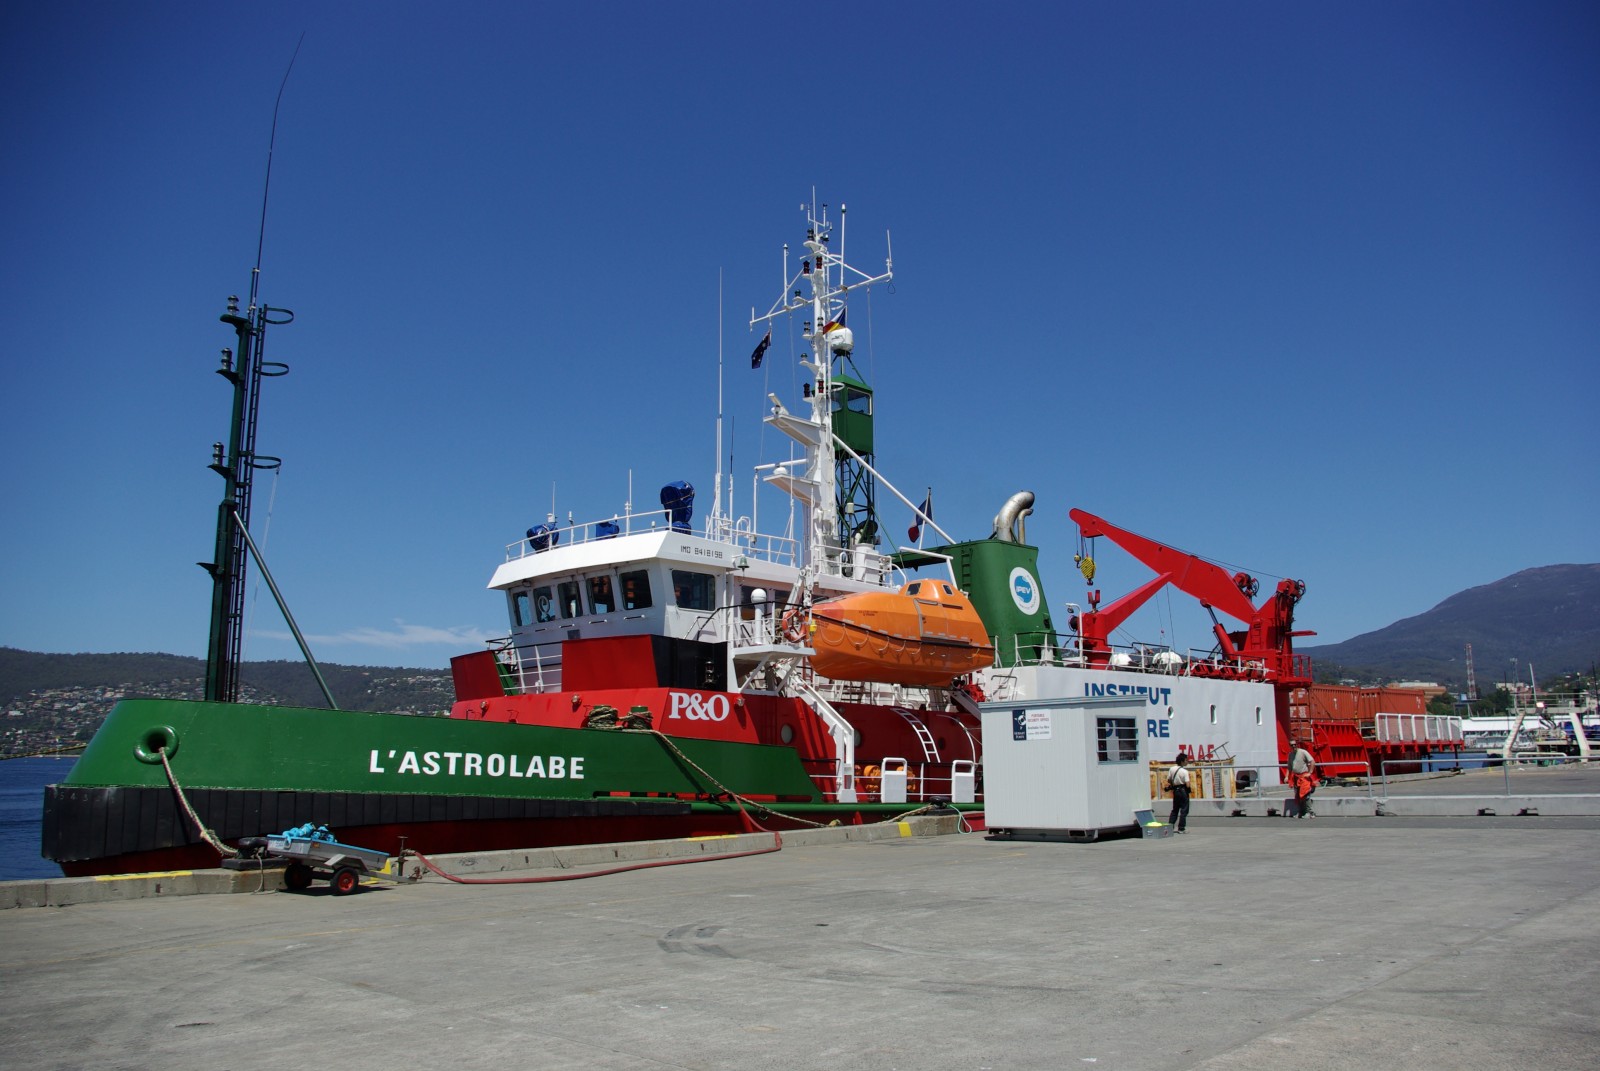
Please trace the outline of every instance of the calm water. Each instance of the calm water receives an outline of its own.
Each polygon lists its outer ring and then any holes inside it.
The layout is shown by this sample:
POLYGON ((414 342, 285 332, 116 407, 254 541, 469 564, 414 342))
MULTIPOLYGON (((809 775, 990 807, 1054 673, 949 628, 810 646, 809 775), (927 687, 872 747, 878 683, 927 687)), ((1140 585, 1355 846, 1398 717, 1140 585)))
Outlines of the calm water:
POLYGON ((0 881, 63 876, 58 865, 40 856, 43 790, 46 785, 59 782, 67 776, 76 759, 70 758, 35 758, 0 761, 0 881))

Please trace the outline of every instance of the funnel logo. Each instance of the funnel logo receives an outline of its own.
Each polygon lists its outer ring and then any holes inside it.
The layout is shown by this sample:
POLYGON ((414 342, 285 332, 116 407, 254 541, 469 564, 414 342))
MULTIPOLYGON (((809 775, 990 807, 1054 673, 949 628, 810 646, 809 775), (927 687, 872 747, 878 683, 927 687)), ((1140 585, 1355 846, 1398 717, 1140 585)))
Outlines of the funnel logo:
POLYGON ((1029 616, 1035 615, 1039 607, 1039 585, 1033 576, 1023 567, 1015 567, 1010 574, 1010 591, 1015 604, 1022 613, 1029 616))

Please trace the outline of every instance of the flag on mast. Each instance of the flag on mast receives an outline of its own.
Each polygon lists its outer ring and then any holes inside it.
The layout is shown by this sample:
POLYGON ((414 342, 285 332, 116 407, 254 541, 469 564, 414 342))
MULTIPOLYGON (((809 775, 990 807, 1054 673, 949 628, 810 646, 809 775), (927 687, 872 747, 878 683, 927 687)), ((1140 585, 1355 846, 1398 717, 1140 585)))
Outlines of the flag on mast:
POLYGON ((931 501, 931 488, 929 488, 922 504, 912 524, 908 529, 909 542, 916 543, 920 542, 922 521, 926 520, 931 523, 933 516, 931 501))
POLYGON ((751 365, 752 369, 759 368, 765 353, 769 346, 771 341, 771 329, 769 328, 762 340, 756 346, 751 356, 751 365))

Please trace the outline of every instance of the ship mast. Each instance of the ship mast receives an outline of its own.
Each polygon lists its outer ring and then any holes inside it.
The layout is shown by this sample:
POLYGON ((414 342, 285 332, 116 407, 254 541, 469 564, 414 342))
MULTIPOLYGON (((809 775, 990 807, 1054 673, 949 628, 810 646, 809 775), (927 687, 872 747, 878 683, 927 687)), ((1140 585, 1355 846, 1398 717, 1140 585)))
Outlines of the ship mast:
POLYGON ((205 687, 206 701, 236 702, 238 698, 246 584, 247 546, 242 534, 248 530, 254 472, 258 469, 275 469, 281 465, 281 458, 257 456, 255 442, 262 379, 287 374, 287 365, 264 361, 265 327, 270 323, 287 324, 294 318, 291 312, 255 304, 241 313, 237 296, 232 296, 220 321, 233 327, 237 335, 237 352, 224 348, 218 373, 233 385, 232 420, 226 454, 222 442, 214 443, 211 469, 223 477, 226 486, 218 508, 215 558, 211 563, 201 563, 214 579, 205 687))
POLYGON ((227 452, 220 441, 213 444, 212 469, 225 479, 224 495, 218 507, 214 561, 198 563, 213 577, 213 590, 204 699, 215 702, 238 702, 242 652, 247 556, 253 554, 271 593, 331 709, 338 707, 299 628, 248 530, 254 471, 280 468, 281 458, 256 454, 255 443, 262 379, 288 374, 288 365, 264 360, 266 326, 293 323, 293 311, 268 306, 258 299, 277 122, 285 88, 305 34, 301 35, 278 90, 269 140, 256 259, 246 309, 241 313, 238 296, 231 296, 221 321, 235 328, 238 352, 224 348, 218 373, 233 385, 232 417, 227 452))
POLYGON ((785 245, 785 291, 765 315, 751 314, 751 328, 809 309, 802 336, 812 348, 799 362, 811 374, 803 392, 811 407, 809 420, 790 413, 774 395, 768 423, 800 443, 807 453, 803 476, 778 469, 766 481, 785 489, 808 509, 805 564, 813 576, 850 574, 848 550, 854 545, 876 545, 877 526, 870 468, 836 435, 834 414, 845 402, 839 391, 853 389, 851 382, 837 382, 853 350, 853 335, 845 323, 849 292, 892 280, 892 255, 887 257, 883 273, 872 277, 846 263, 842 253, 842 223, 847 207, 840 205, 840 252, 831 250, 834 227, 825 204, 819 208, 814 201, 804 206, 808 226, 800 270, 790 275, 785 245))

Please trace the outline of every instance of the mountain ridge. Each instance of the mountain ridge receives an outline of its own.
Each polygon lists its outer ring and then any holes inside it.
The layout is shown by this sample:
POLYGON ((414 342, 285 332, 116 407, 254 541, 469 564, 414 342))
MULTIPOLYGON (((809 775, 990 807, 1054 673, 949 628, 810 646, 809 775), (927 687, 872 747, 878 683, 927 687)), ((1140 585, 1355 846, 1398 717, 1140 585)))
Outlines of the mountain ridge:
POLYGON ((1314 660, 1318 680, 1365 676, 1363 683, 1382 683, 1374 678, 1431 680, 1459 692, 1466 688, 1466 646, 1471 644, 1476 681, 1480 692, 1511 679, 1527 682, 1530 665, 1542 680, 1573 673, 1592 673, 1600 659, 1600 563, 1565 563, 1531 568, 1451 595, 1429 610, 1339 643, 1298 648, 1314 660))

